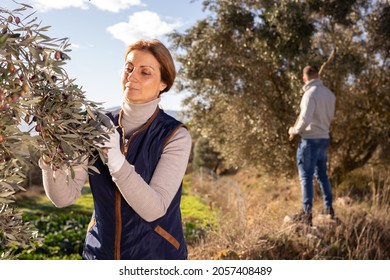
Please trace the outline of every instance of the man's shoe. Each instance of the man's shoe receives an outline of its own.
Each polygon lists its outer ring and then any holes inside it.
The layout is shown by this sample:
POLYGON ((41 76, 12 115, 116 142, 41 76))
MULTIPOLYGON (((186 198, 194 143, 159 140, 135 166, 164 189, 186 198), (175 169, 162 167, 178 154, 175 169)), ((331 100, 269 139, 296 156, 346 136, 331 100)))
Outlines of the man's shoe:
POLYGON ((312 213, 310 212, 304 211, 302 208, 298 213, 293 216, 292 219, 295 223, 296 222, 302 223, 307 225, 312 226, 312 213))
POLYGON ((321 215, 323 215, 330 216, 331 220, 332 218, 333 220, 335 215, 333 207, 328 207, 330 208, 324 208, 321 213, 321 215))

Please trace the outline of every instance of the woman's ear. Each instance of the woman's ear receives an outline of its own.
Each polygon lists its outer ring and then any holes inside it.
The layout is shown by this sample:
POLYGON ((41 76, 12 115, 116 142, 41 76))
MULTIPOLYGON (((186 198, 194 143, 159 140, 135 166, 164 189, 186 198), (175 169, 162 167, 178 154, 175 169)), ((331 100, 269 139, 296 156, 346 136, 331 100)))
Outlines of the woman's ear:
POLYGON ((161 80, 159 89, 160 91, 160 95, 161 93, 167 86, 167 84, 162 81, 161 80))

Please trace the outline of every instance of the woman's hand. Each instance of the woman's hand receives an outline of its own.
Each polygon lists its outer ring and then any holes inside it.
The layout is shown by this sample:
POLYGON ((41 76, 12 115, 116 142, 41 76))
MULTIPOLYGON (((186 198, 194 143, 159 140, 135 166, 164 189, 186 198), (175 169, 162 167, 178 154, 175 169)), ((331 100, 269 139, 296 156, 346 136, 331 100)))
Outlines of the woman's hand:
POLYGON ((122 166, 125 161, 125 157, 122 153, 121 149, 120 148, 120 136, 116 129, 115 131, 114 129, 114 133, 109 134, 109 137, 108 142, 106 142, 104 146, 101 147, 107 147, 107 160, 105 163, 108 167, 111 174, 117 172, 122 166))
MULTIPOLYGON (((122 166, 125 160, 125 156, 122 153, 120 146, 120 142, 121 140, 118 132, 115 128, 112 133, 108 134, 108 140, 103 144, 97 144, 102 148, 108 148, 105 149, 107 156, 105 163, 108 167, 111 174, 117 172, 122 166)), ((103 129, 108 131, 114 127, 114 125, 109 117, 104 114, 100 112, 97 115, 97 117, 104 126, 103 129)))

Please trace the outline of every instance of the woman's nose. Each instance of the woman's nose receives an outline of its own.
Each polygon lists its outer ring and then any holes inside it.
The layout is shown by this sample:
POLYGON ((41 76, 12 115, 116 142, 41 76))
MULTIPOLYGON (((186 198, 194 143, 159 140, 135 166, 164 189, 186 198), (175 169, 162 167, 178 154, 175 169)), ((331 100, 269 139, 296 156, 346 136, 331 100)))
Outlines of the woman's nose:
POLYGON ((135 75, 134 71, 126 74, 127 75, 126 79, 129 81, 135 80, 135 76, 134 73, 135 75))
POLYGON ((135 69, 135 67, 131 72, 127 72, 125 73, 126 77, 126 80, 131 81, 137 80, 137 75, 135 69))

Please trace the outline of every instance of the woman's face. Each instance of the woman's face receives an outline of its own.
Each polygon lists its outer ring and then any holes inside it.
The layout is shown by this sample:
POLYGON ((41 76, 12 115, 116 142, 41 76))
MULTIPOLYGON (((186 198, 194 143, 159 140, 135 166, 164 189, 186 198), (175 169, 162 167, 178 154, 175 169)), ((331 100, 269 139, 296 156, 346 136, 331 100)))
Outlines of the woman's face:
POLYGON ((127 102, 135 104, 139 104, 146 103, 157 98, 161 90, 165 89, 166 85, 163 81, 161 81, 160 65, 154 56, 150 52, 141 50, 133 50, 127 55, 125 65, 122 74, 122 88, 127 102))

